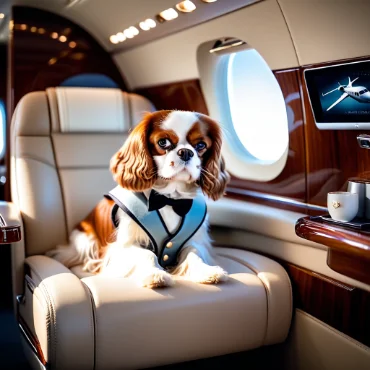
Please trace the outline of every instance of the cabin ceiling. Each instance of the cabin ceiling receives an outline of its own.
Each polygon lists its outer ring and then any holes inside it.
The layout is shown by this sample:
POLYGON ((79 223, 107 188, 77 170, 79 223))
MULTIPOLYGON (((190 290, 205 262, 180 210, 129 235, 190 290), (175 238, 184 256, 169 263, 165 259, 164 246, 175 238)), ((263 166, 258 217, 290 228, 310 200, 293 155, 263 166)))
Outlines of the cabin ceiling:
POLYGON ((216 2, 207 4, 199 0, 191 0, 196 4, 197 8, 195 12, 189 14, 181 13, 175 21, 170 22, 166 22, 147 32, 141 31, 139 35, 133 39, 129 39, 122 43, 115 45, 109 41, 110 36, 117 33, 144 20, 148 18, 154 19, 157 14, 162 11, 174 6, 182 0, 111 0, 107 1, 97 0, 13 0, 13 5, 22 5, 31 6, 50 11, 65 17, 84 27, 90 33, 101 43, 103 47, 109 51, 116 52, 120 52, 140 45, 145 43, 206 21, 231 11, 244 7, 260 0, 219 0, 216 2))

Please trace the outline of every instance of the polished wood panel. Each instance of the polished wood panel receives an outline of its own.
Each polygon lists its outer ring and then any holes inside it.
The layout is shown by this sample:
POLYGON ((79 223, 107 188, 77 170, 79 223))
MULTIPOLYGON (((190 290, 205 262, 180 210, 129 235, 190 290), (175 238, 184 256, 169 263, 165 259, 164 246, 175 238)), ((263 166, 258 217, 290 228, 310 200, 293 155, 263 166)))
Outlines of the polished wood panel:
POLYGON ((363 282, 370 285, 370 259, 361 257, 355 257, 351 254, 345 252, 341 252, 336 250, 329 250, 328 252, 327 263, 330 268, 342 274, 363 282))
POLYGON ((13 226, 8 226, 0 227, 0 244, 4 244, 15 243, 20 241, 22 237, 21 234, 21 229, 20 225, 15 225, 13 226))
POLYGON ((370 346, 370 293, 327 277, 293 265, 282 262, 292 282, 294 307, 299 308, 334 328, 355 339, 365 345, 370 346))
POLYGON ((11 72, 13 76, 13 86, 14 98, 13 105, 15 106, 22 96, 29 92, 57 86, 67 78, 80 73, 100 73, 112 78, 123 90, 127 89, 122 77, 111 57, 89 33, 71 21, 52 13, 38 9, 16 5, 13 9, 13 17, 14 27, 12 31, 13 46, 11 72))
POLYGON ((295 229, 297 235, 305 239, 313 241, 325 245, 331 249, 347 253, 353 256, 357 256, 363 258, 370 259, 370 233, 342 227, 337 225, 327 223, 317 219, 313 219, 310 217, 299 218, 296 224, 295 229))
POLYGON ((295 227, 297 235, 305 239, 319 243, 328 247, 328 252, 327 263, 330 268, 344 275, 348 276, 365 283, 370 284, 370 232, 357 231, 347 228, 331 224, 309 217, 305 217, 298 220, 295 227))
POLYGON ((152 87, 139 88, 135 92, 148 98, 158 110, 162 109, 166 109, 170 110, 174 109, 179 110, 194 111, 205 114, 208 114, 208 110, 201 89, 200 83, 198 79, 189 80, 161 85, 157 85, 152 87))

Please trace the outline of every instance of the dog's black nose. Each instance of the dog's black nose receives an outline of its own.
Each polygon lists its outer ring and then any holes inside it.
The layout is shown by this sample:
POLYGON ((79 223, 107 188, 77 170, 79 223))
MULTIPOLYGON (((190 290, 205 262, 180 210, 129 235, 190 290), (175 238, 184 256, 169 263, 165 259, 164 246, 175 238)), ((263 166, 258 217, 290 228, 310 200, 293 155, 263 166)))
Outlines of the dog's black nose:
POLYGON ((183 149, 178 150, 177 154, 181 159, 182 160, 185 162, 189 161, 194 155, 193 151, 189 150, 191 149, 181 148, 183 149))

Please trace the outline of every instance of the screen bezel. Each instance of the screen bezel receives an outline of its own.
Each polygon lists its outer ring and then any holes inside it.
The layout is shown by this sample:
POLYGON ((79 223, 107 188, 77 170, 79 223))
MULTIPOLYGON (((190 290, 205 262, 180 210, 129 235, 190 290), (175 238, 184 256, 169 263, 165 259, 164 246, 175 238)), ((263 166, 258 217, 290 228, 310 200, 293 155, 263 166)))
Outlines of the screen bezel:
POLYGON ((351 130, 370 129, 369 115, 364 116, 363 120, 359 119, 353 120, 342 121, 338 119, 332 122, 328 122, 322 119, 323 114, 319 93, 315 85, 314 78, 318 76, 321 73, 325 73, 325 70, 330 69, 358 64, 367 63, 369 64, 369 72, 370 70, 370 59, 355 61, 319 67, 305 69, 304 72, 305 85, 313 116, 316 126, 320 129, 347 129, 351 130))

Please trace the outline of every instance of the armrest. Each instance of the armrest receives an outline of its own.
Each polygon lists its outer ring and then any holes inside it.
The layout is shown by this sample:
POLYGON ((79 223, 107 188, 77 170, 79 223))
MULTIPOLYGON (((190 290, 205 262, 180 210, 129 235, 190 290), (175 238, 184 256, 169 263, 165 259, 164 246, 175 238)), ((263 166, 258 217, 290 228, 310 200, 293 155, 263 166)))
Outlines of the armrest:
POLYGON ((10 202, 0 201, 0 213, 2 220, 4 226, 0 225, 0 244, 14 244, 11 249, 12 276, 12 280, 14 295, 14 304, 16 304, 15 297, 23 292, 24 261, 25 257, 24 241, 21 236, 23 232, 23 223, 21 214, 17 205, 10 202))
POLYGON ((38 354, 40 359, 44 364, 49 363, 56 364, 56 369, 94 369, 94 330, 93 311, 90 294, 85 285, 68 269, 57 261, 45 256, 32 256, 25 259, 26 269, 25 294, 18 307, 19 321, 34 347, 39 348, 38 354))
POLYGON ((13 243, 17 242, 21 240, 21 235, 22 221, 20 213, 17 206, 15 204, 2 201, 0 204, 0 244, 6 244, 13 243))

